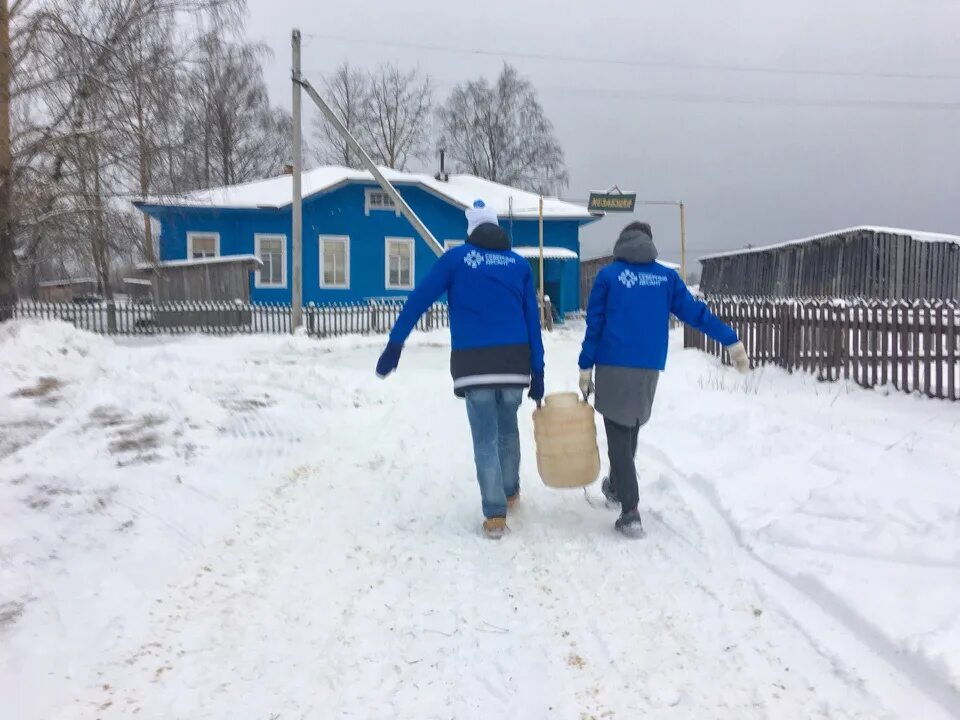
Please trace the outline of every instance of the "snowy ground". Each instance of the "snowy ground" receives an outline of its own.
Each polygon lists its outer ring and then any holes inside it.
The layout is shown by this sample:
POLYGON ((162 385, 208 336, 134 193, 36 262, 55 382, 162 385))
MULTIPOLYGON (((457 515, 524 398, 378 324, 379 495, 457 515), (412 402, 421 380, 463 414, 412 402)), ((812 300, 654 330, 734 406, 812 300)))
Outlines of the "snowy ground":
MULTIPOLYGON (((449 390, 447 335, 419 336, 404 353, 399 373, 383 383, 372 376, 379 339, 187 338, 115 343, 59 324, 0 325, 0 693, 5 718, 321 719, 426 718, 947 718, 960 716, 960 405, 877 393, 766 369, 742 379, 702 354, 674 349, 639 456, 648 539, 632 543, 612 533, 613 513, 589 506, 580 493, 548 491, 535 475, 529 403, 523 410, 523 498, 503 542, 483 541, 465 412, 449 390)), ((578 338, 574 328, 548 337, 548 390, 573 389, 578 338)))

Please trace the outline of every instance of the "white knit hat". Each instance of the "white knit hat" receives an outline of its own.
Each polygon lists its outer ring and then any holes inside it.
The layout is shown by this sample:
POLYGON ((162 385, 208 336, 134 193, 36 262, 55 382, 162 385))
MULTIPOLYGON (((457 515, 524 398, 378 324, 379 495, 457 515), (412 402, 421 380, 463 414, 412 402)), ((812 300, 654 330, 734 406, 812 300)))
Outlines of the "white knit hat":
POLYGON ((482 224, 487 223, 498 225, 498 220, 496 212, 481 199, 477 199, 473 202, 473 206, 466 209, 465 214, 468 222, 467 235, 469 236, 475 228, 482 224))

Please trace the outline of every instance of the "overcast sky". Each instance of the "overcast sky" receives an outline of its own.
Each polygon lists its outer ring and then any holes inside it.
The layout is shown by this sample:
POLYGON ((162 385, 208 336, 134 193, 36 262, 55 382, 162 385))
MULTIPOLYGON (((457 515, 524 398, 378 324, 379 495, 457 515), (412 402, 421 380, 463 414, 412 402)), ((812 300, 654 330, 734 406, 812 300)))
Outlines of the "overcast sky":
MULTIPOLYGON (((344 60, 369 68, 386 61, 419 67, 433 77, 441 103, 457 82, 482 75, 492 79, 506 59, 534 83, 565 152, 571 180, 566 196, 576 199, 615 184, 651 200, 682 199, 687 205, 688 259, 704 253, 789 239, 859 224, 887 225, 960 234, 960 0, 685 0, 681 2, 586 2, 570 0, 486 0, 482 3, 433 0, 334 3, 299 0, 249 0, 248 35, 273 47, 274 56, 265 69, 273 103, 290 107, 290 30, 298 26, 304 34, 303 67, 314 83, 344 60), (565 56, 611 62, 532 58, 519 55, 565 56)), ((651 221, 662 258, 679 259, 679 220, 673 208, 642 208, 637 216, 651 221)), ((607 249, 629 217, 613 214, 582 233, 587 256, 607 249)))

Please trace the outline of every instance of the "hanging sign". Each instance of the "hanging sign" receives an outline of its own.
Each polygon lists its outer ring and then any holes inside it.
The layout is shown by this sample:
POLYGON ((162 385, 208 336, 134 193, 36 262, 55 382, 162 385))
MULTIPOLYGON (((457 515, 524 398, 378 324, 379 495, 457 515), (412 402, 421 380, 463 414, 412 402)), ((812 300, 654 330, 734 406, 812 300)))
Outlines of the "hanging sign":
POLYGON ((630 213, 634 212, 636 200, 636 193, 626 193, 617 191, 600 193, 591 192, 589 197, 588 210, 592 212, 625 212, 630 213))

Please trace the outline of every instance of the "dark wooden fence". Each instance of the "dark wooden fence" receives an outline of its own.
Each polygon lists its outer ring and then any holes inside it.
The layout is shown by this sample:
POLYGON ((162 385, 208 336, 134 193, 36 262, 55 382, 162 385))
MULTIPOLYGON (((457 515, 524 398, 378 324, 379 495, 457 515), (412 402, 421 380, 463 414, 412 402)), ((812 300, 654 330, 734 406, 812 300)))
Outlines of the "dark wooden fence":
MULTIPOLYGON (((846 379, 868 388, 890 385, 903 392, 917 392, 933 398, 960 400, 960 301, 885 301, 791 300, 735 298, 710 298, 705 301, 717 316, 734 328, 745 345, 754 366, 772 364, 790 371, 800 370, 816 374, 821 381, 846 379)), ((687 326, 684 331, 684 346, 705 351, 729 361, 721 345, 687 326)))
MULTIPOLYGON (((199 302, 191 301, 154 304, 90 304, 23 302, 13 307, 12 318, 64 321, 89 332, 113 335, 142 335, 198 333, 224 335, 233 334, 289 334, 291 326, 291 306, 282 304, 248 304, 233 302, 199 302)), ((317 337, 329 337, 353 334, 373 334, 389 332, 403 305, 401 300, 349 304, 309 305, 303 308, 304 325, 308 334, 317 337)), ((437 303, 419 319, 417 330, 430 330, 449 326, 449 313, 446 305, 437 303)))

